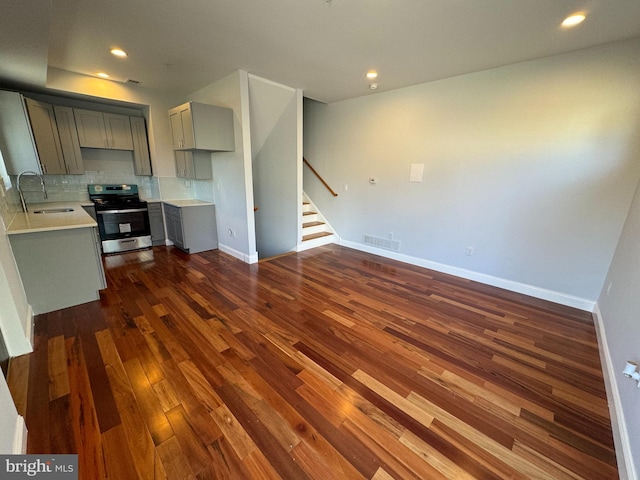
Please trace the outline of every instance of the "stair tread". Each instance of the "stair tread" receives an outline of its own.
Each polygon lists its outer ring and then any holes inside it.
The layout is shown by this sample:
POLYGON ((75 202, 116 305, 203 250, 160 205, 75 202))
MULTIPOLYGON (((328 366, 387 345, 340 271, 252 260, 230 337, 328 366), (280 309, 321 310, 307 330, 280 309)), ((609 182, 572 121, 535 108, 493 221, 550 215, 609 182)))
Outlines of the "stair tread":
POLYGON ((303 223, 303 228, 316 226, 325 225, 325 222, 318 221, 315 221, 311 222, 303 223))
POLYGON ((311 211, 307 212, 303 212, 303 216, 314 215, 318 213, 316 212, 311 211))
POLYGON ((325 236, 329 236, 334 234, 331 232, 320 232, 314 234, 306 235, 302 237, 302 241, 313 240, 311 239, 320 238, 325 236))

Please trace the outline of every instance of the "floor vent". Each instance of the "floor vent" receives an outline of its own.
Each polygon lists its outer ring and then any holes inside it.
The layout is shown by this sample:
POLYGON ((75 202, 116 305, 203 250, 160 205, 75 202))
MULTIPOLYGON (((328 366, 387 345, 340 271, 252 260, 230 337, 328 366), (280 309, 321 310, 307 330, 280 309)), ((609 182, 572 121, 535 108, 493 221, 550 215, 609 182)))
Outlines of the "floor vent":
POLYGON ((400 242, 395 240, 364 234, 364 244, 373 246, 379 248, 395 251, 400 251, 400 242))

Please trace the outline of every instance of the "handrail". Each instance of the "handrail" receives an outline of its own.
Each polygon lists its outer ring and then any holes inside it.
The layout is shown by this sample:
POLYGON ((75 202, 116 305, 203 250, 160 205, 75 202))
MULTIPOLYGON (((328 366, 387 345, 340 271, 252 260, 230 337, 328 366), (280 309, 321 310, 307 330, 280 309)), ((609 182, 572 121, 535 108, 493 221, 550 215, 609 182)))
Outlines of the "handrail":
POLYGON ((321 182, 329 191, 334 197, 337 197, 338 195, 327 183, 311 165, 306 158, 303 157, 303 161, 316 176, 321 182))

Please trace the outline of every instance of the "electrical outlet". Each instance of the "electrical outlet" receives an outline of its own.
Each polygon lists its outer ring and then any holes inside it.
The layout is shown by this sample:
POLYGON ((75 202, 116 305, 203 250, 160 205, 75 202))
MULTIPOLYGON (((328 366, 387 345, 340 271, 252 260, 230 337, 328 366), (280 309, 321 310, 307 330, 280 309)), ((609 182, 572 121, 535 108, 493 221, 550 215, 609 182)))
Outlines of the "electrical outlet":
POLYGON ((474 247, 467 247, 466 252, 466 256, 473 256, 474 252, 474 247))

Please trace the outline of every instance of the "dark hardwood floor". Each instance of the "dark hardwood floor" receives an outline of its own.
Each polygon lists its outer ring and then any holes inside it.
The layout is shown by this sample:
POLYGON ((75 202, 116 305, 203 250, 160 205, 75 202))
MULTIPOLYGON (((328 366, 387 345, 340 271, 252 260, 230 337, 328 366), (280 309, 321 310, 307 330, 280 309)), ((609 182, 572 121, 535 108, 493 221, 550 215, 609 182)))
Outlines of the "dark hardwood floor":
POLYGON ((34 353, 12 360, 9 385, 28 426, 29 453, 79 453, 80 479, 306 479, 388 478, 451 479, 614 479, 618 477, 610 421, 591 314, 341 247, 329 246, 248 265, 216 250, 189 256, 169 246, 104 258, 108 284, 98 301, 36 317, 34 353))

